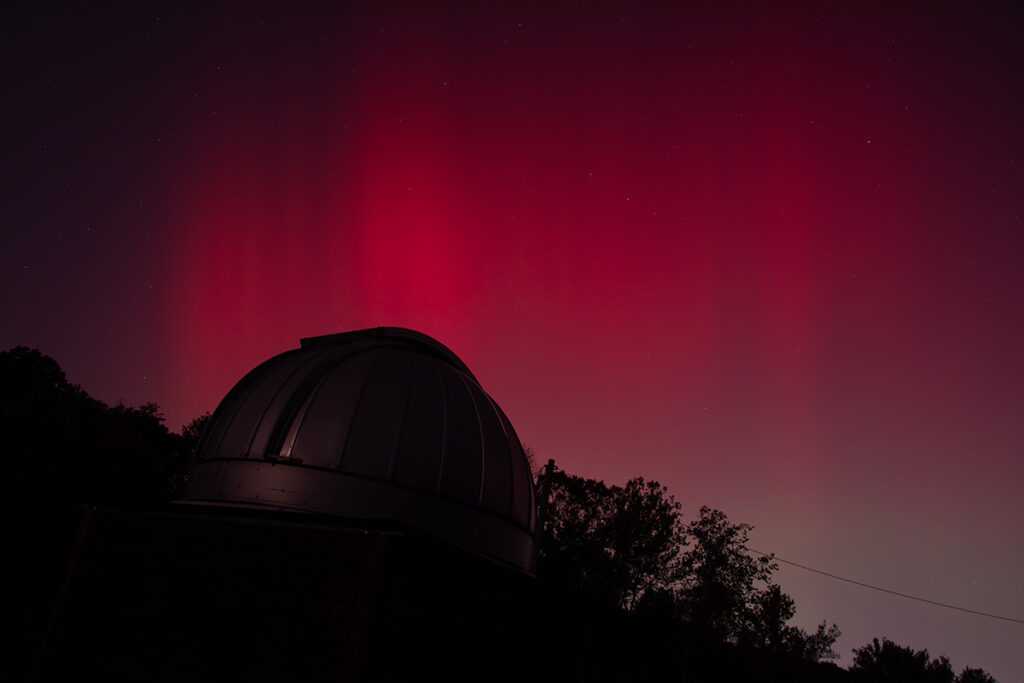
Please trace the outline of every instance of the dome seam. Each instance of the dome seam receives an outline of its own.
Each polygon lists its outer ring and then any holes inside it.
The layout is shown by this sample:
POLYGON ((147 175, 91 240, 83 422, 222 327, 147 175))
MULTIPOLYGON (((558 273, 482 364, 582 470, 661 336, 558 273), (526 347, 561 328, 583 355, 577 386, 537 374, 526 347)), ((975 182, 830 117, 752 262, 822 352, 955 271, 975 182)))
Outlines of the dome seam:
POLYGON ((359 396, 352 411, 345 440, 341 448, 336 467, 337 471, 343 471, 345 456, 348 451, 351 441, 351 435, 364 400, 367 388, 387 348, 386 347, 379 350, 360 388, 359 396))

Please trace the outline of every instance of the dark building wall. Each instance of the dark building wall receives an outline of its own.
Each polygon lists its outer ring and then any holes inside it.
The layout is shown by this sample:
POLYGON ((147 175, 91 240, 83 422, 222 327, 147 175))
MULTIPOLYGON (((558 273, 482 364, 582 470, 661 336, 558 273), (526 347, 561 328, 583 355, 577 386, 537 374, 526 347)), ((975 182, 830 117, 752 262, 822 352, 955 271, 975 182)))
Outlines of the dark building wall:
POLYGON ((354 526, 341 520, 299 513, 281 513, 200 506, 177 506, 174 511, 136 512, 94 509, 84 518, 82 538, 37 673, 36 681, 61 681, 89 676, 109 681, 399 681, 434 673, 448 680, 518 680, 526 667, 534 604, 535 579, 463 550, 428 538, 397 525, 354 526))

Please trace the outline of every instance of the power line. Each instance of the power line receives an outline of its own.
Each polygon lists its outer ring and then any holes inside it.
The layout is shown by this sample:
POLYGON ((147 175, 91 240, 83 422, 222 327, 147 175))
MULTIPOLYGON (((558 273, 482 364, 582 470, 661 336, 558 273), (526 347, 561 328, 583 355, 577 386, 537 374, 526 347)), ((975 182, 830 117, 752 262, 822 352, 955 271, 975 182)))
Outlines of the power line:
POLYGON ((748 547, 748 550, 763 556, 771 556, 774 560, 834 579, 862 587, 908 599, 946 608, 982 616, 1020 624, 1024 624, 1024 620, 1016 618, 1003 616, 949 604, 903 593, 858 581, 813 568, 802 564, 783 559, 773 554, 760 551, 748 547))

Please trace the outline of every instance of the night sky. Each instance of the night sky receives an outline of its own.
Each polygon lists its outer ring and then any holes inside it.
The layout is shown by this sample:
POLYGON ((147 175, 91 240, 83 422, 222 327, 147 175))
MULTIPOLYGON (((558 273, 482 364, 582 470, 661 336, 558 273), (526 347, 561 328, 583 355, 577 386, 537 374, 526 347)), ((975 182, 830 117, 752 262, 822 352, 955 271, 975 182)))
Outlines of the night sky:
MULTIPOLYGON (((1022 198, 1024 20, 1001 9, 823 3, 778 8, 710 2, 702 6, 578 3, 504 7, 497 3, 448 4, 430 9, 412 3, 350 3, 339 9, 120 8, 63 10, 26 3, 3 9, 1 29, 0 346, 31 345, 58 359, 71 380, 108 403, 158 401, 172 430, 210 409, 247 370, 304 337, 380 325, 408 326, 434 336, 462 357, 514 423, 523 442, 570 472, 619 484, 637 474, 666 484, 692 520, 703 503, 753 525, 752 547, 851 579, 974 609, 1024 619, 1024 292, 1022 198)), ((1024 680, 1024 626, 904 600, 784 566, 777 579, 796 600, 798 624, 839 623, 842 659, 875 636, 950 657, 954 668, 983 667, 1004 683, 1024 680)))

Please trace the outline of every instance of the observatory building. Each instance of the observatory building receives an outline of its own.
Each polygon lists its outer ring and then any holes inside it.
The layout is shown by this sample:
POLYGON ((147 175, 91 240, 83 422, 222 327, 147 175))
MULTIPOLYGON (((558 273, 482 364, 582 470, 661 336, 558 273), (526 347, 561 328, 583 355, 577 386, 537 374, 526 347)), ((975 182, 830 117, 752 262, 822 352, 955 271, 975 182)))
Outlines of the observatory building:
POLYGON ((461 360, 435 339, 404 328, 379 328, 302 340, 299 348, 274 356, 245 375, 224 398, 204 431, 181 501, 161 510, 87 510, 35 680, 55 681, 95 674, 107 680, 170 681, 399 681, 425 677, 452 680, 523 680, 535 612, 534 552, 535 504, 529 465, 511 423, 461 360))
POLYGON ((249 373, 227 395, 214 414, 200 444, 183 499, 192 503, 256 505, 359 519, 395 520, 527 572, 531 569, 535 506, 531 477, 521 444, 504 413, 483 390, 466 365, 444 346, 424 334, 397 328, 379 328, 301 340, 301 348, 273 357, 249 373))

